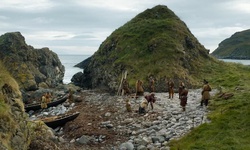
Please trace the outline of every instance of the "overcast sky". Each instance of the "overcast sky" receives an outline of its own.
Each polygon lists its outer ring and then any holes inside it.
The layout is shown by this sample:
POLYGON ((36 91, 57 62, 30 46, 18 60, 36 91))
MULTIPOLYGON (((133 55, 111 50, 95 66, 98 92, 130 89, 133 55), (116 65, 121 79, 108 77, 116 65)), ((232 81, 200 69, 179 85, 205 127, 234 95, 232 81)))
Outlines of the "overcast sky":
POLYGON ((248 29, 250 29, 250 0, 0 0, 0 33, 1 35, 7 32, 12 32, 19 31, 25 38, 27 44, 37 48, 48 47, 58 54, 83 54, 92 55, 99 47, 102 42, 115 30, 148 8, 151 8, 157 5, 165 5, 175 13, 179 18, 185 22, 188 27, 201 44, 212 51, 217 48, 219 43, 223 40, 229 37, 236 32, 248 29))

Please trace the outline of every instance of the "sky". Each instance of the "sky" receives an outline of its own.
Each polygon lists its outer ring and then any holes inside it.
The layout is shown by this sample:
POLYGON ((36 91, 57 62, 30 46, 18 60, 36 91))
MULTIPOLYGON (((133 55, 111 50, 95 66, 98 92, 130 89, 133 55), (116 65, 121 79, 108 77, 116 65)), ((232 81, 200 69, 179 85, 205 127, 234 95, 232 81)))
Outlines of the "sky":
POLYGON ((250 0, 34 0, 0 0, 0 35, 10 32, 20 32, 25 38, 26 43, 36 48, 41 48, 46 47, 58 54, 91 55, 98 50, 100 45, 112 32, 120 27, 140 13, 149 8, 152 8, 157 5, 165 5, 171 10, 183 21, 184 21, 192 33, 199 41, 203 45, 211 52, 217 48, 219 43, 237 32, 250 29, 250 0))

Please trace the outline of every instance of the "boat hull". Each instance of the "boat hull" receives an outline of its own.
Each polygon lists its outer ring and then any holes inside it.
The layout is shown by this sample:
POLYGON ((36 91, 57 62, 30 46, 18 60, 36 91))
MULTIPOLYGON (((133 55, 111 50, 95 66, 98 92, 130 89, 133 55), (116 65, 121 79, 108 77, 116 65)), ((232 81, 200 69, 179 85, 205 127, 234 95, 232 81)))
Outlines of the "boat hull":
POLYGON ((52 120, 48 121, 45 121, 44 119, 44 123, 48 126, 54 129, 54 128, 65 125, 66 123, 73 120, 78 117, 79 113, 80 114, 79 112, 75 112, 75 113, 63 115, 62 116, 58 116, 58 117, 52 120))
MULTIPOLYGON (((65 95, 58 99, 47 104, 47 108, 51 107, 56 106, 64 102, 68 99, 68 94, 65 95)), ((28 112, 31 110, 33 110, 33 111, 41 109, 41 103, 38 103, 34 104, 29 104, 25 105, 25 111, 28 112)))

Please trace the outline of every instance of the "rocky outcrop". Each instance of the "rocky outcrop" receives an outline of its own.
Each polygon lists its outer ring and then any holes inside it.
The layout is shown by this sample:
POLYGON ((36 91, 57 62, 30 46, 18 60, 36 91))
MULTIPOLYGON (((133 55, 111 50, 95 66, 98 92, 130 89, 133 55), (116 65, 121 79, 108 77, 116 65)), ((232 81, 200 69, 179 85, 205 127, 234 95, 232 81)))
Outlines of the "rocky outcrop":
POLYGON ((64 75, 65 69, 61 63, 56 53, 52 52, 49 48, 36 49, 31 46, 27 45, 24 38, 19 31, 12 33, 6 33, 0 37, 0 58, 8 70, 18 83, 21 89, 23 89, 27 91, 39 89, 37 88, 41 87, 54 87, 59 84, 62 83, 64 75))
POLYGON ((154 78, 157 91, 166 91, 166 80, 172 78, 177 86, 180 80, 184 80, 186 85, 190 85, 194 86, 200 84, 201 77, 199 70, 208 62, 213 62, 216 60, 209 56, 209 51, 205 49, 193 35, 187 27, 186 24, 169 9, 165 6, 160 5, 146 10, 113 32, 100 46, 98 50, 94 55, 77 65, 79 67, 84 69, 84 73, 78 73, 72 78, 72 82, 77 85, 87 88, 99 88, 114 92, 118 89, 121 79, 122 73, 126 70, 128 73, 127 79, 131 87, 135 87, 136 80, 141 79, 144 83, 144 87, 149 88, 149 79, 150 77, 154 78))
POLYGON ((43 150, 48 149, 57 149, 56 144, 50 139, 54 139, 54 135, 50 128, 49 128, 41 121, 31 121, 28 115, 25 111, 21 93, 19 89, 18 83, 12 78, 10 74, 3 65, 0 60, 0 71, 1 69, 0 76, 0 150, 26 150, 30 149, 43 150))
POLYGON ((231 36, 231 37, 224 40, 220 43, 218 48, 210 54, 217 58, 222 59, 250 59, 250 46, 249 48, 250 42, 250 30, 244 30, 246 31, 237 32, 231 36))
POLYGON ((8 84, 4 84, 6 85, 1 86, 0 99, 0 137, 1 135, 0 142, 0 149, 7 150, 7 149, 20 150, 27 150, 31 139, 30 138, 30 131, 28 125, 28 120, 27 122, 28 117, 26 113, 24 111, 24 107, 22 102, 21 95, 20 91, 14 87, 8 84))

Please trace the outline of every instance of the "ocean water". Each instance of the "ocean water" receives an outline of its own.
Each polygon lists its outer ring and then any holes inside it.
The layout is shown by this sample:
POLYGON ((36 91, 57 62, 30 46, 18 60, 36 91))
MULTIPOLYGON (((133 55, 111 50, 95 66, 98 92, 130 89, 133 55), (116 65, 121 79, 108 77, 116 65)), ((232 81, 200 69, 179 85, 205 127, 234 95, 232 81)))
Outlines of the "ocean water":
POLYGON ((240 64, 246 65, 250 65, 250 60, 245 60, 231 59, 219 59, 226 62, 227 62, 242 63, 240 64))
MULTIPOLYGON (((65 72, 63 82, 65 84, 67 84, 71 82, 71 78, 74 77, 72 76, 78 72, 82 72, 84 70, 77 67, 73 67, 77 64, 91 56, 92 55, 58 55, 59 58, 61 62, 65 67, 65 72)), ((219 59, 226 62, 231 62, 240 63, 244 65, 250 65, 250 60, 244 60, 228 59, 219 59)))
POLYGON ((71 78, 74 77, 72 76, 78 72, 83 72, 83 69, 77 68, 79 67, 74 67, 75 65, 88 58, 89 57, 91 56, 89 55, 58 55, 59 58, 62 64, 65 68, 65 72, 63 82, 65 84, 67 84, 71 82, 71 78))

